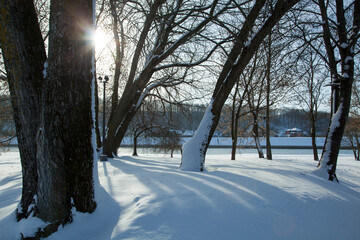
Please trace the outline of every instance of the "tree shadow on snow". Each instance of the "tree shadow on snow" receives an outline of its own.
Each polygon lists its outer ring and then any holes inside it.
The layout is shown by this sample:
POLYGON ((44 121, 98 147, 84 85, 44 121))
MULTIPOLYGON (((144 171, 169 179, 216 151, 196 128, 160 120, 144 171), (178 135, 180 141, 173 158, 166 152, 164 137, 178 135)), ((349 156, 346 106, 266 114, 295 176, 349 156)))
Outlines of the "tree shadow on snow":
MULTIPOLYGON (((347 218, 342 211, 349 208, 348 204, 355 199, 359 204, 360 194, 344 186, 331 187, 328 182, 311 175, 305 176, 295 171, 270 170, 283 181, 289 181, 309 184, 309 189, 296 190, 296 184, 282 187, 261 181, 249 176, 226 171, 226 165, 215 166, 216 171, 202 172, 191 172, 178 170, 178 165, 173 162, 161 162, 150 158, 144 159, 129 157, 122 157, 109 160, 107 167, 136 179, 139 189, 126 190, 132 194, 128 199, 128 204, 122 204, 121 215, 129 214, 124 221, 119 220, 119 224, 126 223, 115 239, 157 239, 160 235, 164 239, 312 239, 316 236, 332 239, 349 238, 354 234, 352 226, 346 226, 343 231, 336 231, 337 226, 328 220, 336 215, 339 221, 347 218), (320 192, 313 195, 312 190, 320 192)), ((350 210, 357 217, 360 212, 356 207, 356 211, 350 210)), ((114 199, 121 204, 122 199, 114 199)), ((253 168, 254 172, 260 169, 253 168)))

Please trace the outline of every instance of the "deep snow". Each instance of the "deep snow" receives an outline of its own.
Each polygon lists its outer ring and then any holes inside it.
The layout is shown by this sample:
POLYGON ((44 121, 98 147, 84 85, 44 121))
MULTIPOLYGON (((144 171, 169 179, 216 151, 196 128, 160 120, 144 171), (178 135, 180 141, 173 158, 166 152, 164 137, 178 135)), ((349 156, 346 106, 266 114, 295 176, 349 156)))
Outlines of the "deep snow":
MULTIPOLYGON (((74 212, 74 222, 62 228, 47 239, 105 240, 110 239, 135 240, 153 239, 208 239, 328 239, 359 239, 360 231, 358 224, 360 213, 360 162, 356 162, 351 154, 340 155, 337 172, 340 183, 331 182, 317 176, 314 172, 316 164, 312 159, 312 155, 291 155, 291 149, 288 155, 274 155, 274 161, 258 159, 256 154, 240 154, 235 161, 229 161, 230 155, 208 155, 206 159, 206 172, 196 172, 182 171, 178 168, 180 161, 179 154, 173 159, 160 155, 151 154, 139 157, 124 156, 104 162, 98 162, 98 171, 101 187, 97 192, 98 209, 92 214, 85 214, 74 212)), ((35 218, 17 223, 13 214, 21 194, 21 172, 18 152, 9 152, 0 156, 0 239, 17 239, 20 232, 26 233, 34 230, 42 222, 35 218)))

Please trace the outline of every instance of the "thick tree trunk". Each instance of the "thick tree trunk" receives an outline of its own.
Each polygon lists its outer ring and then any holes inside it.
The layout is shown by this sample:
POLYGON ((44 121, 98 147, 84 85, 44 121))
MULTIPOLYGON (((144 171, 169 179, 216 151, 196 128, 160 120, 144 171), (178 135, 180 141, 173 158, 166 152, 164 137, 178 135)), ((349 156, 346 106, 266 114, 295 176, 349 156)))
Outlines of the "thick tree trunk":
POLYGON ((148 64, 146 69, 141 73, 137 81, 132 84, 127 85, 117 107, 114 112, 108 123, 108 128, 105 141, 105 154, 111 158, 116 155, 119 147, 131 122, 137 111, 141 105, 143 96, 142 93, 144 90, 153 73, 153 68, 157 64, 154 62, 148 64))
MULTIPOLYGON (((121 143, 130 124, 138 109, 135 105, 137 101, 125 101, 126 97, 121 98, 119 106, 123 106, 117 109, 114 113, 114 117, 109 120, 108 127, 107 136, 105 140, 105 154, 111 158, 115 155, 116 156, 121 143)), ((141 98, 137 95, 137 99, 141 98)))
POLYGON ((18 0, 0 0, 0 5, 3 10, 0 15, 0 41, 5 64, 10 91, 19 149, 21 159, 23 183, 21 200, 17 212, 17 220, 28 217, 33 209, 29 209, 30 204, 34 202, 34 196, 37 191, 38 178, 36 156, 36 135, 39 128, 40 111, 41 107, 40 102, 41 92, 43 88, 43 72, 46 55, 43 41, 39 27, 35 10, 32 1, 18 0))
POLYGON ((92 118, 91 109, 91 84, 94 77, 91 72, 92 66, 92 49, 93 45, 87 35, 92 26, 92 0, 64 1, 60 0, 51 2, 49 53, 45 92, 43 96, 43 110, 41 122, 41 130, 39 134, 38 161, 39 183, 37 209, 40 218, 51 223, 62 224, 71 220, 71 198, 76 209, 82 212, 93 212, 96 206, 94 199, 93 176, 92 118))
POLYGON ((351 95, 352 91, 352 83, 353 79, 347 79, 347 81, 341 81, 340 92, 340 103, 337 111, 333 114, 327 136, 321 161, 319 163, 320 169, 328 174, 328 179, 332 181, 335 179, 337 180, 336 173, 337 160, 339 152, 341 145, 341 141, 344 133, 345 127, 347 121, 350 108, 351 95))
POLYGON ((213 104, 214 100, 212 100, 206 111, 198 128, 193 137, 184 144, 182 148, 182 159, 180 167, 182 170, 189 171, 204 171, 205 163, 205 155, 211 139, 215 131, 217 125, 219 121, 219 118, 222 106, 219 105, 215 106, 213 104))

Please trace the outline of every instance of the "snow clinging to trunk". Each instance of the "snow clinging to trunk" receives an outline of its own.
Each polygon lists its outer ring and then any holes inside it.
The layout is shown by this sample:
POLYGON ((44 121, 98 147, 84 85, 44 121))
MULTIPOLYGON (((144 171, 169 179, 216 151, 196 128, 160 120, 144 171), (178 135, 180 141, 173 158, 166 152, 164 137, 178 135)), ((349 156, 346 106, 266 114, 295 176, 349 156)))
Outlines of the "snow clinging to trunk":
POLYGON ((185 143, 182 148, 182 162, 180 166, 181 170, 190 171, 195 171, 204 170, 204 163, 206 143, 208 140, 208 138, 213 121, 214 116, 212 112, 212 105, 213 101, 212 100, 206 111, 199 126, 198 126, 197 130, 192 138, 185 143))
POLYGON ((328 164, 331 152, 331 137, 334 133, 336 128, 340 127, 340 119, 342 112, 344 109, 343 103, 340 103, 340 105, 337 111, 333 116, 332 118, 332 122, 330 126, 328 138, 325 146, 325 150, 323 158, 321 164, 317 170, 314 171, 320 176, 325 177, 329 176, 328 175, 328 171, 334 166, 328 164))

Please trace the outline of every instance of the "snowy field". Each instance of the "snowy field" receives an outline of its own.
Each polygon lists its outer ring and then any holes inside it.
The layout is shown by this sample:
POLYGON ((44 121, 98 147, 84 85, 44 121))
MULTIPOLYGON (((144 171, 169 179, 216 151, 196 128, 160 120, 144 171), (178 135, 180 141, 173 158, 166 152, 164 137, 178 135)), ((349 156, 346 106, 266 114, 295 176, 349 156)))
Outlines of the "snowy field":
MULTIPOLYGON (((169 239, 188 240, 192 239, 217 240, 287 239, 348 240, 360 238, 359 218, 360 214, 360 162, 356 162, 350 152, 340 155, 337 173, 340 183, 331 182, 317 176, 314 172, 316 164, 312 159, 311 153, 299 155, 289 149, 286 154, 273 155, 274 161, 258 159, 256 154, 245 152, 237 156, 237 161, 229 161, 229 154, 223 155, 217 150, 212 149, 206 160, 206 172, 187 172, 179 170, 180 156, 176 155, 173 159, 161 154, 149 154, 134 158, 126 155, 106 162, 98 162, 98 171, 100 183, 96 192, 98 207, 94 214, 74 213, 74 222, 62 228, 47 239, 105 240, 109 239, 134 240, 161 240, 169 239)), ((43 223, 34 218, 16 223, 13 213, 21 196, 21 171, 18 152, 13 151, 0 155, 0 239, 12 240, 20 238, 19 232, 28 233, 43 223)))

